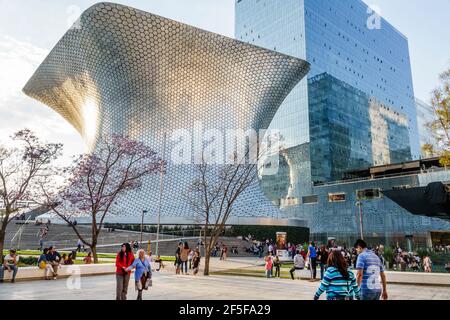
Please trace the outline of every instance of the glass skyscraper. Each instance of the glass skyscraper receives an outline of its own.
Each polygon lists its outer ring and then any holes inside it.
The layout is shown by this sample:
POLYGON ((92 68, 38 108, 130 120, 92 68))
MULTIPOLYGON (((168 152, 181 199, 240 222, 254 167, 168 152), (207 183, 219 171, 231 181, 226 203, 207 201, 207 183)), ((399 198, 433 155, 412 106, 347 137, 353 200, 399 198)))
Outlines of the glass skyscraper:
MULTIPOLYGON (((395 133, 388 146, 378 145, 379 148, 395 148, 404 155, 407 147, 411 150, 408 158, 419 158, 420 154, 416 112, 407 39, 385 20, 375 14, 361 0, 236 0, 236 35, 237 39, 304 59, 311 63, 311 70, 307 79, 303 80, 285 101, 272 123, 271 128, 281 130, 288 148, 314 142, 310 119, 311 107, 311 93, 308 89, 308 80, 325 73, 364 93, 395 116, 389 121, 396 121, 396 117, 402 120, 399 124, 403 129, 406 118, 407 136, 401 136, 395 133)), ((376 144, 372 146, 373 156, 367 164, 375 165, 392 163, 399 160, 398 157, 390 157, 382 150, 384 157, 377 157, 376 144)), ((358 166, 362 163, 359 157, 353 159, 350 153, 348 161, 358 166)), ((364 143, 363 138, 358 144, 364 143)), ((329 142, 333 143, 333 136, 329 142)), ((334 178, 328 175, 327 179, 334 178)))
POLYGON ((450 223, 435 219, 414 216, 382 195, 380 191, 401 186, 411 187, 420 186, 418 176, 403 177, 375 181, 370 179, 358 182, 341 182, 349 172, 370 167, 405 162, 420 158, 419 131, 407 38, 360 0, 236 0, 235 38, 239 40, 304 59, 312 64, 307 79, 302 80, 287 98, 272 121, 270 128, 281 131, 286 149, 280 153, 280 170, 276 175, 261 177, 262 188, 271 201, 280 207, 288 217, 306 218, 314 239, 325 239, 329 236, 351 237, 357 233, 357 202, 364 202, 364 211, 371 213, 364 216, 366 232, 374 238, 395 239, 412 233, 420 237, 430 230, 450 230, 450 223), (366 189, 380 195, 365 201, 356 196, 366 189))
MULTIPOLYGON (((416 103, 418 123, 419 133, 420 146, 423 146, 427 144, 433 144, 432 135, 429 125, 437 119, 435 113, 432 106, 416 98, 416 103)), ((422 157, 425 158, 431 156, 422 150, 422 157)))

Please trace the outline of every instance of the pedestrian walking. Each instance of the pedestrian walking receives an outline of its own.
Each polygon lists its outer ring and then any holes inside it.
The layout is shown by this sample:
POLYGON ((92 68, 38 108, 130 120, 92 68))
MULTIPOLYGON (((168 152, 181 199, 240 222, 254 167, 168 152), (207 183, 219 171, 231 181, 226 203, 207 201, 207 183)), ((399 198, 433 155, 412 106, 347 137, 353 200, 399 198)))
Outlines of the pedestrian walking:
POLYGON ((273 255, 274 253, 274 247, 272 243, 270 243, 268 247, 268 250, 269 254, 273 255))
POLYGON ((192 261, 195 253, 194 250, 190 250, 188 257, 189 265, 189 270, 192 270, 192 261))
POLYGON ((193 262, 193 274, 195 275, 197 274, 199 270, 200 262, 201 258, 200 251, 197 247, 194 253, 193 262))
POLYGON ((135 240, 133 244, 133 249, 136 250, 136 253, 139 249, 139 244, 138 240, 135 240))
POLYGON ((134 261, 134 255, 131 247, 129 243, 122 244, 120 252, 116 255, 116 300, 127 300, 127 294, 130 277, 131 271, 127 271, 126 269, 131 266, 134 261))
POLYGON ((152 277, 152 273, 151 266, 148 259, 145 256, 145 251, 141 249, 137 252, 138 257, 133 261, 132 265, 127 268, 126 271, 130 271, 135 269, 135 288, 138 293, 137 296, 137 300, 142 300, 142 294, 143 290, 147 290, 151 285, 152 277))
POLYGON ((428 255, 424 257, 423 262, 424 271, 428 273, 431 273, 432 271, 432 263, 431 259, 428 255))
POLYGON ((43 251, 44 241, 42 237, 40 237, 39 240, 39 251, 43 251))
POLYGON ((307 255, 306 255, 308 259, 311 273, 311 276, 310 281, 315 281, 316 279, 317 257, 317 253, 314 242, 310 242, 308 249, 307 255))
POLYGON ((265 260, 265 269, 267 279, 272 277, 272 273, 273 263, 272 257, 270 253, 268 253, 264 260, 265 260))
POLYGON ((327 249, 325 245, 322 245, 319 252, 318 253, 318 259, 320 266, 321 280, 323 280, 324 275, 327 264, 329 254, 327 249))
POLYGON ((228 249, 226 245, 224 244, 222 244, 222 247, 220 260, 226 260, 227 258, 227 253, 228 249))
POLYGON ((188 273, 188 262, 190 250, 189 246, 187 241, 186 241, 183 246, 181 250, 180 256, 181 262, 181 273, 187 275, 188 273))
POLYGON ((280 273, 281 263, 278 255, 276 255, 273 260, 273 264, 275 268, 275 272, 274 277, 276 277, 280 278, 280 273))
POLYGON ((320 285, 314 297, 314 300, 318 300, 325 291, 327 295, 327 300, 353 300, 355 299, 360 300, 360 291, 355 276, 348 268, 348 264, 346 260, 338 250, 332 250, 329 255, 327 262, 328 267, 320 285))
POLYGON ((182 263, 181 256, 181 252, 183 248, 183 243, 181 242, 179 242, 178 246, 175 253, 175 261, 174 263, 175 267, 177 276, 179 273, 180 275, 182 263))
POLYGON ((361 294, 361 300, 379 300, 381 296, 383 300, 388 299, 386 280, 386 277, 384 271, 384 267, 379 257, 372 251, 367 248, 367 243, 363 240, 360 239, 356 241, 354 246, 358 254, 356 266, 357 270, 357 282, 360 286, 361 294), (379 280, 381 277, 381 285, 379 280))

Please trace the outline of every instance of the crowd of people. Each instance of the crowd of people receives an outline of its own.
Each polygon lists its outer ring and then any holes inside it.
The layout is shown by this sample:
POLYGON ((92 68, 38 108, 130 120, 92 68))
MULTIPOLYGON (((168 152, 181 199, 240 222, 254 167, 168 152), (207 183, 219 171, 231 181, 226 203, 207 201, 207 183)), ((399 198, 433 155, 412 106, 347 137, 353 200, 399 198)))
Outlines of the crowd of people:
MULTIPOLYGON (((77 251, 75 250, 69 253, 63 253, 62 255, 57 251, 55 246, 51 246, 48 248, 44 248, 37 261, 37 268, 44 270, 44 279, 46 280, 57 279, 58 275, 58 271, 62 265, 74 265, 76 259, 77 251)), ((3 266, 0 266, 0 282, 3 282, 5 271, 12 273, 11 278, 11 282, 14 283, 19 269, 19 257, 16 250, 11 249, 8 254, 4 258, 3 266)), ((92 254, 90 251, 82 260, 84 264, 92 264, 93 262, 92 254)))
MULTIPOLYGON (((295 280, 295 274, 297 270, 309 270, 311 282, 321 281, 313 299, 319 299, 322 294, 326 293, 328 300, 376 300, 388 298, 386 286, 385 267, 388 262, 384 257, 385 248, 381 245, 370 250, 364 240, 357 240, 353 248, 349 248, 331 243, 319 246, 312 242, 307 245, 286 244, 288 255, 293 261, 293 265, 289 272, 292 280, 295 280), (316 279, 318 268, 320 272, 320 280, 316 279)), ((135 289, 137 293, 137 300, 142 300, 143 291, 152 286, 152 265, 156 271, 160 271, 165 266, 159 254, 154 261, 151 252, 147 253, 140 247, 139 241, 131 241, 123 244, 116 257, 116 300, 126 300, 128 288, 132 270, 134 270, 135 289)), ((266 278, 280 278, 281 274, 282 260, 277 254, 276 244, 270 239, 257 240, 250 235, 243 238, 251 244, 250 251, 264 258, 266 278)), ((57 279, 60 265, 73 265, 77 254, 82 249, 83 243, 78 241, 76 250, 61 255, 54 246, 43 249, 38 261, 38 268, 45 270, 45 280, 57 279)), ((201 258, 200 249, 202 243, 198 242, 196 248, 190 248, 188 242, 179 242, 175 252, 174 266, 176 275, 188 275, 191 271, 195 276, 199 271, 201 258)), ((421 259, 417 253, 404 250, 398 246, 394 248, 393 266, 404 272, 407 267, 415 271, 422 269, 426 272, 432 272, 432 262, 428 254, 421 259)), ((4 263, 0 268, 0 281, 2 281, 5 272, 13 273, 10 281, 14 282, 18 271, 19 258, 15 250, 10 250, 4 259, 4 263)), ((213 246, 211 255, 222 260, 226 260, 228 248, 226 244, 218 242, 213 246)), ((85 264, 93 263, 92 252, 82 259, 85 264)), ((445 247, 436 247, 437 251, 446 251, 445 247)), ((450 273, 450 263, 446 263, 445 267, 450 273)), ((233 246, 231 251, 238 251, 233 246)))
POLYGON ((429 255, 425 255, 422 259, 416 252, 410 252, 403 250, 399 247, 396 247, 394 251, 393 259, 390 263, 392 264, 394 270, 405 271, 409 269, 414 272, 420 271, 422 270, 429 273, 432 272, 433 267, 433 263, 429 255))
MULTIPOLYGON (((319 249, 314 242, 310 242, 306 250, 295 246, 294 263, 289 272, 293 281, 295 270, 303 270, 307 268, 310 270, 310 281, 316 281, 316 274, 317 266, 320 266, 320 273, 321 283, 314 296, 315 300, 319 299, 322 294, 326 292, 327 300, 376 300, 388 298, 384 264, 375 250, 370 250, 367 245, 363 240, 357 240, 352 250, 334 245, 330 246, 321 245, 319 249), (356 275, 350 270, 353 259, 355 263, 356 275)), ((278 256, 269 251, 265 258, 265 265, 266 275, 269 279, 273 273, 273 268, 275 268, 275 273, 274 277, 280 276, 280 260, 278 256)), ((288 246, 291 257, 292 255, 292 248, 288 246)))
MULTIPOLYGON (((211 251, 211 256, 215 257, 219 256, 220 258, 220 260, 225 260, 227 259, 228 251, 228 247, 225 243, 217 241, 211 251)), ((238 250, 239 249, 235 246, 233 247, 232 248, 232 253, 233 253, 237 254, 238 250)))
POLYGON ((194 275, 198 274, 200 263, 201 255, 199 245, 194 249, 189 248, 188 242, 179 242, 178 247, 176 248, 174 265, 176 274, 189 275, 188 270, 192 270, 194 275))
MULTIPOLYGON (((290 257, 293 261, 293 265, 289 272, 293 281, 296 270, 310 269, 310 281, 316 281, 316 268, 320 267, 321 284, 315 296, 318 299, 322 293, 327 292, 327 299, 336 300, 362 299, 367 300, 387 299, 386 286, 384 271, 389 262, 384 258, 385 250, 383 244, 369 250, 366 243, 362 240, 358 240, 352 249, 332 243, 318 247, 311 241, 307 247, 300 245, 294 245, 288 244, 287 249, 290 257), (349 268, 356 269, 356 276, 349 268), (381 284, 376 280, 381 277, 381 284)), ((429 254, 425 254, 422 258, 415 252, 404 251, 398 246, 394 248, 393 266, 394 270, 406 271, 407 267, 414 271, 432 272, 433 264, 429 254)), ((271 250, 272 246, 269 240, 264 247, 267 253, 264 258, 266 275, 268 278, 275 277, 280 277, 280 258, 271 250)), ((438 252, 446 252, 446 247, 440 246, 433 249, 438 252)), ((450 261, 444 265, 445 271, 450 272, 450 261)))

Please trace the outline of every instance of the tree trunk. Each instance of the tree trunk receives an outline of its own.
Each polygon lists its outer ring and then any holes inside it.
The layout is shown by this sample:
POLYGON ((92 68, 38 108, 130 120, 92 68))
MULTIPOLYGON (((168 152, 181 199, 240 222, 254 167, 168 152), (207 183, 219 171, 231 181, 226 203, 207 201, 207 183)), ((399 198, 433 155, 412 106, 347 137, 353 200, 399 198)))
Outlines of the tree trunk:
POLYGON ((91 250, 94 262, 94 264, 98 264, 98 257, 96 245, 95 243, 92 247, 91 245, 91 250))
POLYGON ((209 276, 209 272, 210 256, 210 252, 209 248, 208 248, 205 253, 205 257, 204 272, 204 276, 209 276))
POLYGON ((2 230, 0 230, 0 263, 3 264, 3 256, 4 244, 6 232, 7 231, 2 228, 2 230))
MULTIPOLYGON (((95 218, 94 218, 92 224, 92 238, 91 249, 94 262, 94 264, 98 264, 97 245, 98 244, 97 242, 100 231, 97 229, 97 224, 95 218)), ((94 213, 93 216, 94 217, 96 213, 94 213)))

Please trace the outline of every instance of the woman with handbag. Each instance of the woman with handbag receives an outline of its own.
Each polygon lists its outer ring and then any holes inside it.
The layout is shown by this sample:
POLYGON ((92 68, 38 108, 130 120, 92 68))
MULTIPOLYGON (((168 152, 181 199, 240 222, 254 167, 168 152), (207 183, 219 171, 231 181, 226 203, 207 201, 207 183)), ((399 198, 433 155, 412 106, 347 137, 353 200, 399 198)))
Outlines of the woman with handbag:
POLYGON ((148 290, 148 287, 152 285, 152 275, 151 266, 149 260, 145 256, 145 251, 141 249, 138 252, 138 258, 134 260, 132 265, 125 270, 130 271, 135 269, 135 288, 138 293, 137 300, 142 300, 142 290, 148 290))
POLYGON ((116 300, 127 300, 127 294, 130 276, 131 272, 125 270, 132 264, 134 260, 134 255, 132 251, 131 245, 128 243, 123 243, 120 251, 117 255, 116 260, 116 300))
POLYGON ((184 244, 182 248, 181 249, 180 255, 181 263, 181 273, 186 275, 190 274, 188 272, 188 263, 189 255, 190 251, 191 251, 189 247, 188 242, 184 242, 184 244))
POLYGON ((332 250, 329 254, 327 263, 328 267, 325 272, 324 277, 314 297, 314 300, 318 300, 325 291, 327 295, 327 300, 353 300, 355 299, 360 300, 360 291, 355 276, 348 268, 347 262, 339 250, 332 250))

